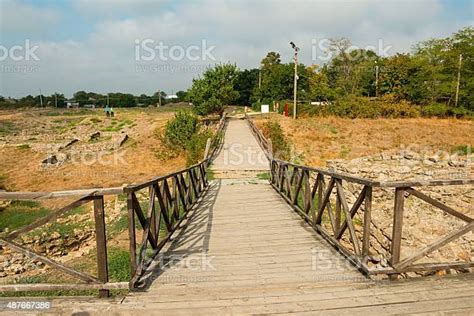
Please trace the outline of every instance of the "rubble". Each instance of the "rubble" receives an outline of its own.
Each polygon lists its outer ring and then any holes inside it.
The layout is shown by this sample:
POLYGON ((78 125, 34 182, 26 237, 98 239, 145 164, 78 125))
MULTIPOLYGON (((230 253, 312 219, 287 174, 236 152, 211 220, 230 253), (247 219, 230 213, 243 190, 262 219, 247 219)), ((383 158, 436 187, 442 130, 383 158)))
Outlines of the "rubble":
MULTIPOLYGON (((327 165, 333 170, 376 181, 422 181, 438 179, 447 179, 472 178, 472 167, 469 157, 457 157, 457 161, 452 161, 433 156, 428 158, 412 153, 407 153, 396 157, 385 154, 346 161, 340 159, 328 161, 327 165)), ((409 196, 405 200, 404 222, 402 240, 402 257, 412 254, 433 242, 445 236, 457 228, 461 227, 464 222, 417 198, 409 196)), ((394 200, 394 188, 374 188, 373 194, 371 251, 372 261, 371 265, 378 267, 388 266, 392 228, 394 200)), ((466 215, 474 218, 474 187, 467 185, 452 185, 450 186, 423 186, 416 189, 466 215)), ((443 262, 472 261, 474 250, 474 234, 471 232, 416 262, 443 262)), ((344 181, 344 187, 348 201, 351 205, 361 191, 361 185, 344 181)), ((354 220, 356 230, 358 235, 362 236, 362 229, 363 211, 359 211, 354 220)), ((348 239, 344 237, 349 249, 353 248, 348 239)))

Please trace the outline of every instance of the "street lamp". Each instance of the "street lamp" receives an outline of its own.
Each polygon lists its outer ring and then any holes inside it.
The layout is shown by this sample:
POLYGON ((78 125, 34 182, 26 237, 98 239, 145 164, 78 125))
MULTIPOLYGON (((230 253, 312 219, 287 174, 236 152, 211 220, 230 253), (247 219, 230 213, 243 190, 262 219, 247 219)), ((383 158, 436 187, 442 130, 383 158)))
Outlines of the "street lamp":
POLYGON ((376 59, 375 62, 375 73, 376 71, 375 76, 375 97, 378 98, 378 91, 379 75, 379 67, 376 59))
POLYGON ((297 72, 298 60, 298 51, 300 50, 299 47, 296 46, 294 42, 290 42, 291 47, 294 49, 294 64, 295 62, 294 71, 294 99, 293 114, 293 118, 296 119, 297 109, 296 111, 297 103, 297 84, 298 76, 297 72))

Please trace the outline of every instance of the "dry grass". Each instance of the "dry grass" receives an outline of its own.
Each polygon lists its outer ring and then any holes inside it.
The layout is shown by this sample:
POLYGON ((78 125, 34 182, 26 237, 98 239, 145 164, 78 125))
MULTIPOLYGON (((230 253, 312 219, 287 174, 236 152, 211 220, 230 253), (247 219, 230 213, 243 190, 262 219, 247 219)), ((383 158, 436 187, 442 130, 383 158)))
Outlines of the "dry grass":
MULTIPOLYGON (((305 163, 312 166, 325 166, 327 160, 340 158, 349 159, 378 154, 384 152, 396 152, 407 147, 418 152, 434 153, 439 150, 450 152, 459 145, 473 145, 474 122, 469 120, 415 118, 417 119, 348 119, 332 117, 313 117, 301 118, 296 121, 279 115, 274 115, 271 119, 279 122, 294 146, 296 154, 302 156, 305 163)), ((257 125, 261 125, 264 119, 256 118, 257 125)))
POLYGON ((0 175, 3 184, 8 190, 25 191, 44 191, 98 187, 119 186, 123 184, 143 181, 185 167, 185 158, 180 156, 165 161, 159 160, 156 154, 160 147, 160 141, 154 130, 161 128, 174 113, 170 111, 158 111, 154 109, 116 109, 116 123, 112 123, 112 119, 105 117, 102 111, 98 110, 85 113, 51 115, 51 110, 7 111, 0 111, 0 122, 8 122, 13 123, 16 129, 9 134, 0 139, 0 175), (97 153, 103 154, 102 163, 96 162, 91 163, 80 161, 74 163, 68 162, 60 166, 45 168, 41 166, 41 161, 49 156, 43 148, 49 145, 56 145, 74 137, 82 138, 76 146, 90 146, 86 137, 97 130, 102 130, 103 142, 111 141, 120 136, 122 132, 127 133, 130 138, 122 148, 116 150, 106 149, 97 149, 97 153), (123 162, 114 163, 114 157, 123 157, 123 162), (126 122, 116 130, 121 122, 126 122))

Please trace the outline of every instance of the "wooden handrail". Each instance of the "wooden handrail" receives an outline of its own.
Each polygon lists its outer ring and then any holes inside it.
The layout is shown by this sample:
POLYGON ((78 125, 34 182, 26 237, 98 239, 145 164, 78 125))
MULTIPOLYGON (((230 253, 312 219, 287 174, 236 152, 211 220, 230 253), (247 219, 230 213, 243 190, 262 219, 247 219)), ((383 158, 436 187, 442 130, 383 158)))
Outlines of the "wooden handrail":
MULTIPOLYGON (((370 238, 372 226, 371 217, 373 212, 372 207, 372 190, 378 183, 330 172, 316 168, 307 167, 279 160, 273 159, 271 163, 271 171, 270 182, 272 186, 294 210, 298 212, 306 221, 359 269, 366 274, 387 274, 394 278, 398 274, 413 271, 432 271, 438 269, 463 269, 474 267, 474 263, 470 262, 461 263, 457 262, 446 263, 416 264, 415 262, 428 254, 474 230, 474 219, 410 187, 396 187, 395 200, 393 215, 393 230, 390 242, 390 258, 386 258, 391 267, 386 269, 372 268, 367 265, 369 260, 370 238), (448 214, 467 222, 465 226, 428 245, 408 258, 404 258, 401 249, 403 225, 404 201, 407 197, 407 193, 426 202, 448 214), (342 183, 343 181, 361 184, 362 188, 351 208, 348 204, 342 183), (359 212, 363 212, 362 231, 362 240, 359 240, 354 227, 353 218, 359 212), (346 230, 350 231, 347 238, 353 248, 347 248, 346 244, 341 241, 346 230), (326 216, 329 229, 324 227, 324 214, 326 216), (335 196, 335 204, 330 200, 335 196)), ((445 185, 456 185, 455 181, 445 185)))
POLYGON ((225 126, 226 118, 225 113, 220 119, 216 134, 211 141, 212 153, 196 164, 185 169, 152 179, 141 183, 118 187, 71 190, 48 192, 10 192, 0 191, 0 200, 41 200, 80 196, 82 197, 38 220, 9 234, 0 237, 0 245, 8 247, 15 251, 22 253, 88 283, 80 284, 42 284, 2 286, 1 289, 7 291, 23 291, 43 289, 68 289, 72 288, 89 289, 98 289, 100 297, 107 297, 110 289, 125 288, 124 283, 109 283, 108 274, 106 233, 105 220, 104 196, 111 195, 127 194, 127 200, 130 243, 130 254, 132 277, 127 287, 135 287, 150 260, 146 260, 146 250, 149 242, 155 252, 155 257, 171 238, 172 234, 177 230, 189 211, 194 208, 198 201, 206 191, 209 185, 207 178, 207 167, 222 139, 221 134, 225 126), (19 236, 56 219, 77 207, 93 201, 97 252, 98 278, 73 269, 28 249, 13 240, 19 236), (142 210, 141 204, 137 195, 139 190, 148 189, 149 196, 147 210, 142 210), (143 230, 143 236, 137 256, 135 221, 136 216, 143 230), (163 222, 166 235, 162 238, 160 231, 163 222))
POLYGON ((89 189, 67 190, 63 191, 43 192, 14 192, 0 191, 0 200, 43 200, 61 198, 78 196, 85 195, 95 196, 114 195, 123 194, 123 187, 112 187, 110 188, 93 188, 89 189))
POLYGON ((414 263, 428 254, 474 230, 474 219, 413 188, 413 187, 436 186, 467 185, 474 185, 474 179, 458 179, 415 181, 376 181, 326 169, 305 166, 273 158, 269 148, 269 142, 250 118, 246 116, 249 125, 258 142, 269 158, 271 167, 270 182, 273 187, 284 199, 296 211, 319 233, 365 274, 386 274, 394 278, 401 273, 413 271, 431 271, 442 269, 464 269, 474 267, 474 262, 462 262, 419 264, 414 263), (448 214, 467 222, 466 225, 425 247, 407 258, 402 258, 401 247, 402 239, 404 203, 407 193, 426 202, 448 214), (372 193, 374 188, 395 188, 392 234, 390 242, 390 258, 386 258, 391 267, 387 268, 372 268, 368 266, 370 244, 372 208, 372 193), (354 204, 349 208, 342 183, 343 181, 359 184, 363 186, 354 204), (354 228, 353 219, 357 212, 363 212, 362 235, 362 242, 359 241, 354 228), (349 230, 349 240, 353 249, 348 248, 341 241, 345 230, 349 230), (323 227, 323 215, 326 215, 330 230, 323 227), (335 209, 330 199, 335 195, 335 209), (330 180, 326 186, 326 178, 330 180))

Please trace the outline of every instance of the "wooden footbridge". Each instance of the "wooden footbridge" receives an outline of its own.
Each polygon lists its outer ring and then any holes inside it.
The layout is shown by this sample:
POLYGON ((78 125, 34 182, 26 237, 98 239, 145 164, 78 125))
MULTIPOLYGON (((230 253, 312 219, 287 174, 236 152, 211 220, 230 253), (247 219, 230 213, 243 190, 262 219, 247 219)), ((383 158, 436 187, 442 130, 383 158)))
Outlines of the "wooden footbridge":
MULTIPOLYGON (((472 234, 474 222, 470 215, 459 212, 424 194, 416 188, 428 185, 473 185, 473 180, 432 181, 424 183, 376 182, 326 170, 299 166, 273 158, 271 144, 249 120, 221 120, 219 134, 225 136, 209 143, 208 152, 203 162, 188 169, 132 186, 81 192, 84 196, 72 206, 93 201, 96 212, 98 277, 76 271, 26 249, 14 241, 17 236, 64 213, 69 208, 0 239, 3 245, 32 256, 85 282, 74 284, 44 284, 0 286, 1 290, 19 290, 73 288, 92 288, 100 290, 100 296, 107 297, 109 289, 130 288, 130 293, 124 297, 95 299, 89 298, 54 298, 49 313, 104 313, 130 314, 140 313, 166 315, 181 314, 185 315, 294 313, 301 314, 431 314, 437 312, 456 314, 474 314, 474 275, 469 272, 438 277, 402 278, 406 273, 425 271, 471 271, 473 262, 416 263, 419 259, 466 234, 472 234), (129 283, 108 283, 103 196, 125 192, 128 198, 130 246, 132 277, 129 283), (408 195, 418 198, 463 221, 464 225, 415 253, 404 254, 402 250, 404 201, 408 195), (371 248, 371 222, 373 190, 381 187, 392 188, 394 193, 393 233, 390 237, 390 254, 388 266, 379 269, 370 264, 371 248), (357 199, 350 206, 343 187, 347 181, 361 186, 357 199), (362 217, 362 231, 355 228, 354 217, 362 217), (221 178, 208 181, 208 168, 221 178), (267 172, 270 180, 259 180, 256 174, 267 172)), ((1 193, 1 199, 26 198, 50 198, 68 193, 1 193)))

